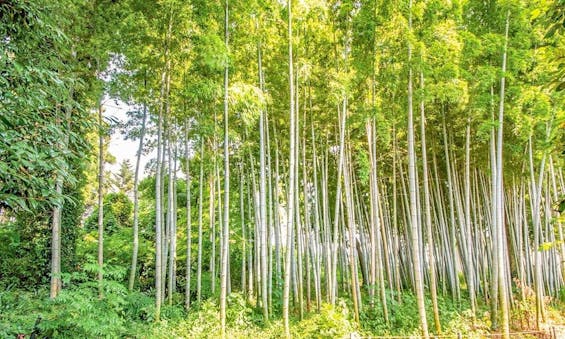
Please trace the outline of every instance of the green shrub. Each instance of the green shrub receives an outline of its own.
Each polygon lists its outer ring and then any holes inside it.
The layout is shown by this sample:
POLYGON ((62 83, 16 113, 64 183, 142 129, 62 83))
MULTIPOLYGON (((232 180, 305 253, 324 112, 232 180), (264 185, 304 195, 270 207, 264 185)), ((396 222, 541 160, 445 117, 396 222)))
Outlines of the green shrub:
MULTIPOLYGON (((120 294, 120 290, 117 286, 113 286, 106 288, 106 292, 111 291, 111 293, 106 293, 105 298, 101 300, 98 298, 97 287, 95 283, 81 285, 79 288, 68 290, 63 290, 59 297, 48 303, 51 307, 50 312, 46 314, 40 325, 43 334, 49 336, 54 336, 62 338, 95 337, 104 337, 109 338, 121 336, 126 330, 125 321, 123 317, 125 301, 124 297, 127 292, 123 289, 120 294)), ((105 287, 109 287, 107 283, 105 287)))
POLYGON ((140 292, 132 292, 125 297, 126 302, 124 310, 124 315, 130 320, 136 322, 154 322, 155 306, 155 302, 154 298, 140 292))
POLYGON ((5 290, 0 292, 0 338, 12 338, 17 336, 17 334, 32 333, 34 324, 43 305, 41 300, 47 295, 40 295, 30 292, 5 290))
MULTIPOLYGON (((215 298, 203 301, 200 306, 193 307, 184 319, 174 318, 165 319, 154 326, 152 331, 148 338, 183 338, 187 337, 194 338, 216 338, 220 337, 220 324, 219 307, 216 302, 215 298)), ((251 337, 260 338, 266 338, 274 336, 271 328, 263 328, 259 326, 262 322, 261 315, 255 311, 253 307, 245 301, 245 297, 239 293, 232 293, 227 299, 228 307, 226 314, 227 337, 232 338, 247 338, 251 337)), ((165 307, 162 312, 165 313, 165 307)))
POLYGON ((350 319, 348 310, 344 301, 340 300, 339 304, 335 306, 327 304, 322 305, 319 313, 315 313, 310 315, 303 320, 295 324, 292 329, 293 336, 300 338, 339 338, 347 335, 355 330, 355 325, 350 319))

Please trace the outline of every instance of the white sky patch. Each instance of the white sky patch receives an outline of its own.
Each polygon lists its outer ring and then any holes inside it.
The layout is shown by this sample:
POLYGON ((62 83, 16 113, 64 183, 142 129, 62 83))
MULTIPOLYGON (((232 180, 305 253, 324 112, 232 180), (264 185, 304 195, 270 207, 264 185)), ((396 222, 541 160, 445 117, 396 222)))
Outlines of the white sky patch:
MULTIPOLYGON (((107 169, 116 174, 119 171, 120 163, 125 160, 129 160, 132 166, 132 170, 135 172, 136 156, 139 145, 139 140, 126 140, 122 134, 117 128, 112 133, 108 151, 112 155, 116 158, 116 163, 112 165, 106 165, 107 169)), ((124 122, 128 120, 127 112, 135 108, 120 101, 110 100, 106 100, 103 106, 104 108, 104 117, 111 118, 124 122)), ((140 180, 146 176, 145 169, 146 165, 151 158, 155 157, 154 151, 149 154, 143 155, 142 153, 140 167, 140 180)))

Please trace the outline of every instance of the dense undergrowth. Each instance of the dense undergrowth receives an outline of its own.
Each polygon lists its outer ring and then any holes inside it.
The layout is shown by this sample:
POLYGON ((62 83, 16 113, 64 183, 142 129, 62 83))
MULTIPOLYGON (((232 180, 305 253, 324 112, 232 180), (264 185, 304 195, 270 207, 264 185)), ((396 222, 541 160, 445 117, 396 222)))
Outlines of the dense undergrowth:
MULTIPOLYGON (((39 338, 187 338, 217 338, 220 334, 219 309, 215 298, 204 301, 198 307, 195 303, 187 314, 181 305, 181 295, 175 296, 179 299, 171 305, 165 305, 162 311, 162 321, 154 322, 154 299, 145 293, 136 292, 130 293, 123 284, 110 280, 104 284, 104 299, 98 299, 98 283, 86 280, 66 289, 54 300, 48 300, 48 290, 31 291, 13 290, 8 289, 0 292, 0 338, 12 338, 20 334, 37 334, 39 338)), ((346 300, 341 298, 336 305, 323 304, 318 312, 314 306, 310 313, 306 313, 301 321, 295 313, 291 327, 292 336, 299 338, 339 338, 356 334, 364 336, 375 335, 409 335, 418 333, 418 314, 414 296, 403 292, 401 303, 394 294, 389 293, 389 324, 386 324, 379 308, 374 309, 365 303, 361 317, 361 325, 356 325, 346 300)), ((241 294, 233 293, 229 298, 229 307, 227 317, 229 338, 278 338, 284 335, 282 319, 276 318, 265 324, 261 312, 241 294)), ((467 303, 458 304, 448 298, 438 298, 443 334, 483 334, 489 331, 489 316, 486 308, 480 308, 474 320, 467 303)), ((533 300, 524 302, 512 313, 515 318, 535 316, 533 300)), ((562 304, 549 305, 550 315, 554 317, 563 311, 562 304)), ((430 304, 428 313, 431 329, 433 322, 430 304)))

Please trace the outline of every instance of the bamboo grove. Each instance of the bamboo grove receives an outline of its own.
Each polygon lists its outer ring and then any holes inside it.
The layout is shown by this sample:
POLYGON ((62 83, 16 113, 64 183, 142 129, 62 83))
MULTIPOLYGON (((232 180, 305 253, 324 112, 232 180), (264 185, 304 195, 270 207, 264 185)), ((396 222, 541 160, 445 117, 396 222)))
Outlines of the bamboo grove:
MULTIPOLYGON (((545 320, 548 300, 557 300, 565 287, 565 245, 562 201, 565 190, 562 150, 565 98, 559 84, 559 53, 563 53, 562 28, 551 30, 552 15, 560 2, 523 0, 477 1, 408 0, 402 1, 230 1, 101 1, 99 11, 113 14, 99 32, 107 68, 114 70, 97 96, 119 98, 136 108, 128 125, 139 143, 133 188, 133 240, 128 282, 130 291, 146 286, 155 299, 155 320, 159 320, 162 305, 182 302, 189 314, 207 298, 219 298, 222 336, 226 336, 226 315, 230 293, 239 292, 261 311, 264 323, 282 318, 286 337, 291 337, 290 322, 319 311, 324 304, 347 303, 357 324, 368 314, 388 321, 405 294, 416 295, 421 335, 442 334, 438 299, 449 298, 468 306, 473 319, 481 317, 480 308, 488 304, 492 330, 509 337, 514 307, 534 294, 536 327, 545 320), (143 176, 140 160, 143 155, 153 157, 143 176), (152 241, 151 249, 140 247, 140 238, 152 241), (151 255, 150 264, 140 264, 141 257, 151 255)), ((98 198, 98 281, 103 299, 104 261, 104 145, 103 98, 94 105, 99 115, 98 198)), ((56 297, 60 289, 60 227, 53 226, 51 296, 56 297)))

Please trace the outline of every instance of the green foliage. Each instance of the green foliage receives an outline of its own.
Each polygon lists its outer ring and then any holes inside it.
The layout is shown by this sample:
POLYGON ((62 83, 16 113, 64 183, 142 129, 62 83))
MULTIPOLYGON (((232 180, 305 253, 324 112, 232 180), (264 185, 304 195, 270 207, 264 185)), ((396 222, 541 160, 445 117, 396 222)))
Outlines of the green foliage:
POLYGON ((59 297, 50 303, 53 313, 46 315, 41 325, 41 330, 48 335, 64 337, 115 337, 120 335, 125 332, 125 323, 121 315, 124 313, 125 297, 127 291, 123 285, 118 285, 107 282, 105 285, 105 297, 102 301, 98 298, 97 285, 93 283, 86 283, 81 286, 82 288, 63 290, 59 297))
POLYGON ((77 65, 71 62, 71 42, 63 33, 65 9, 65 2, 29 1, 10 1, 0 4, 0 32, 2 48, 0 54, 0 67, 2 71, 0 90, 0 156, 0 207, 18 211, 30 211, 44 206, 61 205, 67 197, 54 191, 56 178, 63 178, 66 183, 73 185, 77 183, 77 174, 67 162, 79 159, 79 153, 73 153, 86 146, 83 132, 90 124, 73 92, 80 84, 71 68, 77 65))
MULTIPOLYGON (((388 335, 419 335, 419 317, 415 295, 406 292, 401 294, 401 302, 399 302, 397 293, 388 290, 386 291, 389 316, 389 323, 387 324, 382 313, 382 309, 378 302, 375 305, 376 309, 373 309, 367 297, 361 316, 361 321, 362 331, 368 335, 377 335, 381 336, 388 335)), ((463 300, 461 305, 454 300, 438 295, 438 305, 443 334, 472 333, 477 334, 486 333, 488 329, 487 324, 488 319, 477 319, 473 322, 469 304, 467 300, 463 300)), ((430 325, 430 331, 434 332, 432 327, 433 321, 432 305, 429 296, 426 300, 426 308, 428 316, 428 322, 430 325)))
MULTIPOLYGON (((178 321, 174 323, 167 321, 162 322, 154 328, 151 337, 160 338, 183 337, 217 338, 220 334, 219 307, 213 299, 208 299, 201 304, 196 311, 191 311, 186 319, 177 319, 178 321)), ((245 300, 241 294, 234 293, 229 296, 228 300, 227 321, 229 328, 229 337, 240 338, 251 336, 257 336, 260 332, 256 322, 258 318, 253 309, 245 300)))
MULTIPOLYGON (((105 236, 105 272, 105 276, 110 273, 108 268, 112 268, 115 273, 116 280, 125 283, 126 275, 130 267, 132 252, 132 242, 133 234, 131 228, 121 228, 111 234, 105 236)), ((142 233, 139 238, 138 271, 137 287, 142 291, 146 291, 154 286, 154 246, 142 233)), ((97 231, 82 233, 77 243, 77 252, 76 259, 80 267, 84 268, 93 265, 92 269, 96 272, 98 268, 97 264, 92 264, 97 250, 97 231)))
MULTIPOLYGON (((20 211, 14 221, 0 225, 0 268, 0 286, 9 286, 14 285, 20 288, 34 289, 49 280, 49 256, 51 244, 51 210, 35 209, 31 211, 20 211)), ((76 241, 79 234, 79 226, 84 208, 82 204, 83 200, 80 187, 67 185, 62 192, 70 199, 63 204, 61 225, 62 233, 62 270, 68 272, 73 271, 77 266, 76 247, 76 241)), ((79 185, 83 185, 82 174, 79 174, 79 185)))
POLYGON ((416 298, 413 294, 402 293, 402 302, 400 302, 395 298, 390 298, 389 305, 390 303, 390 328, 395 329, 395 333, 410 334, 418 331, 419 323, 418 312, 416 298))
MULTIPOLYGON (((48 218, 44 213, 43 215, 35 215, 34 219, 18 219, 14 222, 3 225, 0 225, 0 255, 2 259, 0 262, 0 286, 6 287, 11 286, 34 288, 43 283, 47 283, 49 258, 44 254, 49 253, 49 237, 48 218), (25 223, 24 220, 32 220, 25 223)), ((25 217, 30 218, 29 214, 25 213, 25 217)))
MULTIPOLYGON (((104 229, 106 234, 111 234, 122 228, 131 227, 131 221, 133 210, 133 204, 126 194, 120 192, 118 193, 110 193, 104 196, 104 203, 103 207, 104 217, 104 229)), ((97 207, 85 221, 85 229, 88 231, 97 229, 98 225, 98 209, 97 207)))
MULTIPOLYGON (((238 293, 233 293, 228 297, 227 324, 227 337, 232 338, 279 338, 283 332, 281 320, 272 319, 268 327, 263 324, 261 312, 245 301, 245 297, 238 293)), ((220 335, 219 306, 210 298, 201 304, 199 308, 189 312, 187 319, 180 319, 176 322, 164 321, 155 326, 149 337, 154 338, 188 337, 201 338, 216 338, 220 335)), ((338 338, 346 336, 355 329, 343 300, 338 307, 326 304, 322 306, 320 313, 308 315, 304 320, 292 323, 291 332, 294 338, 338 338)))
POLYGON ((125 285, 119 282, 124 279, 126 271, 120 267, 110 266, 105 267, 105 279, 103 283, 104 299, 98 299, 98 283, 94 279, 97 269, 97 264, 91 263, 85 265, 83 270, 70 274, 65 274, 63 278, 66 287, 55 300, 48 299, 48 291, 30 292, 3 290, 0 294, 0 337, 14 337, 18 334, 29 334, 33 331, 36 320, 40 318, 37 330, 40 337, 75 338, 89 338, 93 337, 112 338, 128 336, 139 336, 149 325, 153 319, 154 309, 154 299, 144 294, 137 292, 129 294, 125 285))
MULTIPOLYGON (((126 306, 124 314, 127 318, 137 322, 150 322, 154 321, 155 306, 154 299, 146 294, 138 292, 132 292, 126 296, 126 306)), ((165 317, 165 313, 161 316, 165 317)))
POLYGON ((323 304, 321 307, 320 312, 310 315, 306 318, 295 325, 291 330, 293 335, 299 338, 341 338, 346 336, 355 330, 355 326, 348 309, 344 301, 340 301, 336 307, 328 304, 323 304))
POLYGON ((61 207, 62 213, 61 227, 62 269, 68 272, 76 268, 75 244, 84 207, 81 191, 85 184, 83 171, 88 160, 89 144, 86 136, 93 125, 88 111, 84 109, 93 93, 88 87, 98 81, 88 69, 88 56, 81 49, 81 44, 88 39, 72 39, 85 22, 75 18, 76 0, 50 1, 31 1, 13 0, 0 3, 0 33, 2 47, 0 53, 0 146, 0 212, 12 218, 10 223, 0 223, 0 236, 4 240, 0 245, 0 287, 15 286, 32 290, 49 280, 52 212, 55 206, 61 207), (58 181, 62 184, 62 191, 55 189, 58 181))
POLYGON ((259 115, 261 110, 265 110, 267 100, 261 90, 257 87, 248 85, 244 83, 234 83, 230 89, 230 103, 232 110, 238 113, 239 117, 246 127, 254 127, 258 122, 259 115))
POLYGON ((12 338, 21 333, 32 333, 35 321, 40 313, 40 309, 44 306, 46 295, 37 293, 7 290, 3 289, 0 293, 0 337, 5 338, 12 338))
POLYGON ((118 192, 126 194, 131 194, 133 189, 134 175, 133 168, 128 158, 120 163, 120 167, 118 173, 114 174, 111 178, 109 178, 112 184, 118 192))
MULTIPOLYGON (((56 300, 47 300, 47 291, 29 292, 14 290, 4 290, 0 292, 0 337, 13 337, 20 333, 29 334, 33 331, 37 318, 41 317, 36 333, 43 337, 73 338, 78 337, 100 337, 104 338, 125 337, 148 338, 217 338, 220 333, 219 308, 216 298, 204 300, 199 306, 195 304, 187 314, 178 299, 172 306, 164 305, 160 322, 155 323, 153 318, 155 309, 153 296, 138 292, 128 293, 124 284, 120 283, 125 273, 124 269, 110 266, 106 267, 107 280, 104 284, 105 299, 98 299, 98 285, 94 279, 97 268, 95 263, 90 263, 84 270, 65 276, 64 281, 72 287, 64 290, 56 300)), ((418 313, 415 302, 415 296, 403 292, 402 303, 397 302, 395 294, 387 292, 389 306, 391 323, 386 325, 379 309, 372 309, 369 304, 364 305, 364 311, 361 315, 361 328, 357 328, 351 318, 351 313, 345 300, 339 300, 336 306, 321 304, 320 313, 307 314, 303 320, 294 319, 291 323, 291 335, 298 338, 342 338, 356 332, 363 336, 384 335, 414 335, 418 333, 418 313)), ((239 293, 232 293, 228 298, 227 321, 227 337, 232 338, 279 338, 283 332, 281 319, 273 318, 268 326, 263 323, 261 312, 246 301, 246 297, 239 293)), ((464 333, 480 336, 488 332, 488 312, 481 311, 473 322, 468 303, 459 304, 450 299, 445 299, 439 296, 439 309, 444 335, 454 335, 464 333)), ((533 325, 535 315, 534 300, 530 298, 525 302, 518 302, 514 311, 515 326, 520 326, 520 319, 533 325)), ((552 317, 560 309, 547 306, 552 317)), ((431 306, 428 302, 427 307, 431 316, 431 306)))
MULTIPOLYGON (((61 231, 61 256, 62 272, 71 272, 75 270, 77 265, 77 241, 81 230, 80 226, 82 221, 85 208, 85 200, 82 189, 86 184, 86 176, 83 170, 85 165, 84 161, 80 159, 76 159, 70 163, 72 170, 75 171, 78 180, 77 185, 72 185, 66 184, 63 188, 63 194, 67 196, 70 201, 66 202, 62 208, 61 231)), ((40 256, 45 258, 45 251, 40 256)))
POLYGON ((127 309, 127 290, 123 285, 110 281, 105 282, 104 288, 105 292, 105 299, 99 299, 97 284, 89 281, 63 290, 59 297, 53 300, 48 300, 45 293, 34 294, 30 293, 4 292, 0 295, 0 307, 3 315, 0 319, 0 337, 14 337, 19 333, 31 333, 36 319, 41 318, 38 326, 41 337, 75 338, 80 337, 100 337, 109 338, 118 337, 126 333, 128 328, 126 324, 127 320, 124 316, 127 309))
MULTIPOLYGON (((552 71, 552 85, 557 91, 561 91, 565 90, 565 72, 562 67, 565 60, 565 45, 564 41, 565 25, 565 1, 561 0, 554 0, 547 10, 545 14, 542 18, 546 27, 545 37, 555 49, 554 56, 549 59, 554 64, 559 66, 552 71)), ((539 14, 539 9, 538 11, 534 14, 539 14)))

